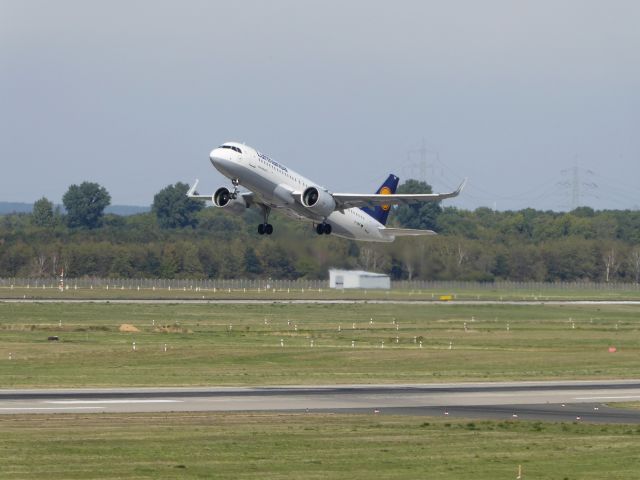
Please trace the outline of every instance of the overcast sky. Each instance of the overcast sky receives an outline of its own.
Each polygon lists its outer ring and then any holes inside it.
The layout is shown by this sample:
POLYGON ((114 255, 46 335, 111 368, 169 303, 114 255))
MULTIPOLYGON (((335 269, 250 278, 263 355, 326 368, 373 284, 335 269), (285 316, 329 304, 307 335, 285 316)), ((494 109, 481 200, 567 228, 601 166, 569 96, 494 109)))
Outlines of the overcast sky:
POLYGON ((372 192, 391 171, 402 177, 424 175, 441 192, 469 176, 469 186, 460 198, 445 204, 472 207, 567 209, 574 201, 600 208, 638 208, 640 201, 640 4, 637 0, 433 1, 101 1, 58 1, 0 0, 0 200, 32 202, 43 195, 58 203, 70 184, 92 180, 106 186, 114 204, 150 205, 156 192, 168 184, 199 178, 201 194, 229 183, 209 165, 208 152, 229 139, 247 143, 336 192, 372 192), (420 168, 422 144, 426 165, 420 168))

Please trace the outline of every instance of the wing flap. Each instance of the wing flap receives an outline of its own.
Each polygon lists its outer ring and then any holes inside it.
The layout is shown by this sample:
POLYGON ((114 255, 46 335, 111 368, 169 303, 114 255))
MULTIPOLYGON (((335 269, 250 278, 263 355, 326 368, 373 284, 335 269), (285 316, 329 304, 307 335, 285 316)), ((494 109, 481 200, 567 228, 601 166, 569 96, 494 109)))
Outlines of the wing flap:
POLYGON ((437 233, 431 230, 408 229, 406 228, 380 228, 381 233, 387 236, 391 236, 395 237, 402 236, 430 236, 437 235, 437 233))

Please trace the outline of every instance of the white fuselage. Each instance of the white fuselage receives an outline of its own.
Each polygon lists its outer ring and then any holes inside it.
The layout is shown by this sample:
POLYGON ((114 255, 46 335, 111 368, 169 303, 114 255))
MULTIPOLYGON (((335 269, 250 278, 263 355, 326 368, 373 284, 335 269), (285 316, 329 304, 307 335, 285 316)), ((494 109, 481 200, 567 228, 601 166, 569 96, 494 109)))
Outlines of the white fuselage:
POLYGON ((336 210, 327 217, 318 216, 302 204, 300 198, 305 189, 312 186, 323 189, 314 182, 250 147, 240 144, 229 143, 215 149, 210 154, 210 160, 214 167, 229 179, 234 180, 257 196, 259 201, 271 208, 279 209, 293 218, 306 220, 315 223, 329 223, 332 227, 332 234, 345 238, 363 241, 388 242, 393 241, 394 237, 381 234, 384 228, 382 224, 359 208, 350 208, 340 211, 336 210), (236 149, 228 148, 235 145, 236 149))

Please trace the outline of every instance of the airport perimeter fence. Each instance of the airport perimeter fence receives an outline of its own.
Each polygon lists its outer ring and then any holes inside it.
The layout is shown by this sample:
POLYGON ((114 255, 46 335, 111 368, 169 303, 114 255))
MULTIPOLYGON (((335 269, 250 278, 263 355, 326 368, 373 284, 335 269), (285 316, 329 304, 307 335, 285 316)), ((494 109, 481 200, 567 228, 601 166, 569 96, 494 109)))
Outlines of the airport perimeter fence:
MULTIPOLYGON (((291 280, 267 279, 122 279, 85 277, 81 278, 64 278, 65 289, 102 289, 156 290, 238 290, 315 290, 329 288, 328 280, 309 280, 305 279, 291 280)), ((545 291, 566 291, 570 290, 587 291, 640 291, 640 284, 632 283, 576 282, 523 282, 507 281, 485 282, 453 281, 402 281, 391 281, 391 288, 395 290, 425 290, 447 292, 466 290, 481 291, 503 290, 536 292, 545 291)), ((59 288, 61 278, 0 278, 0 288, 59 288)))

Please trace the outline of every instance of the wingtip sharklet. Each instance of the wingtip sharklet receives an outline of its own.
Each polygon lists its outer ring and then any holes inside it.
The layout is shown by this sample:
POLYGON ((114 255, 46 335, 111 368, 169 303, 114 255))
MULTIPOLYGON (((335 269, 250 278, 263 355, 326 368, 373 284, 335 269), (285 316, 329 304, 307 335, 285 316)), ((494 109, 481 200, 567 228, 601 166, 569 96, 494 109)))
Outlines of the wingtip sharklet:
POLYGON ((466 176, 456 190, 456 194, 460 194, 465 187, 467 183, 468 179, 466 176))
POLYGON ((195 191, 199 181, 199 179, 195 179, 195 180, 194 184, 190 187, 187 193, 187 197, 192 197, 195 193, 195 191))

